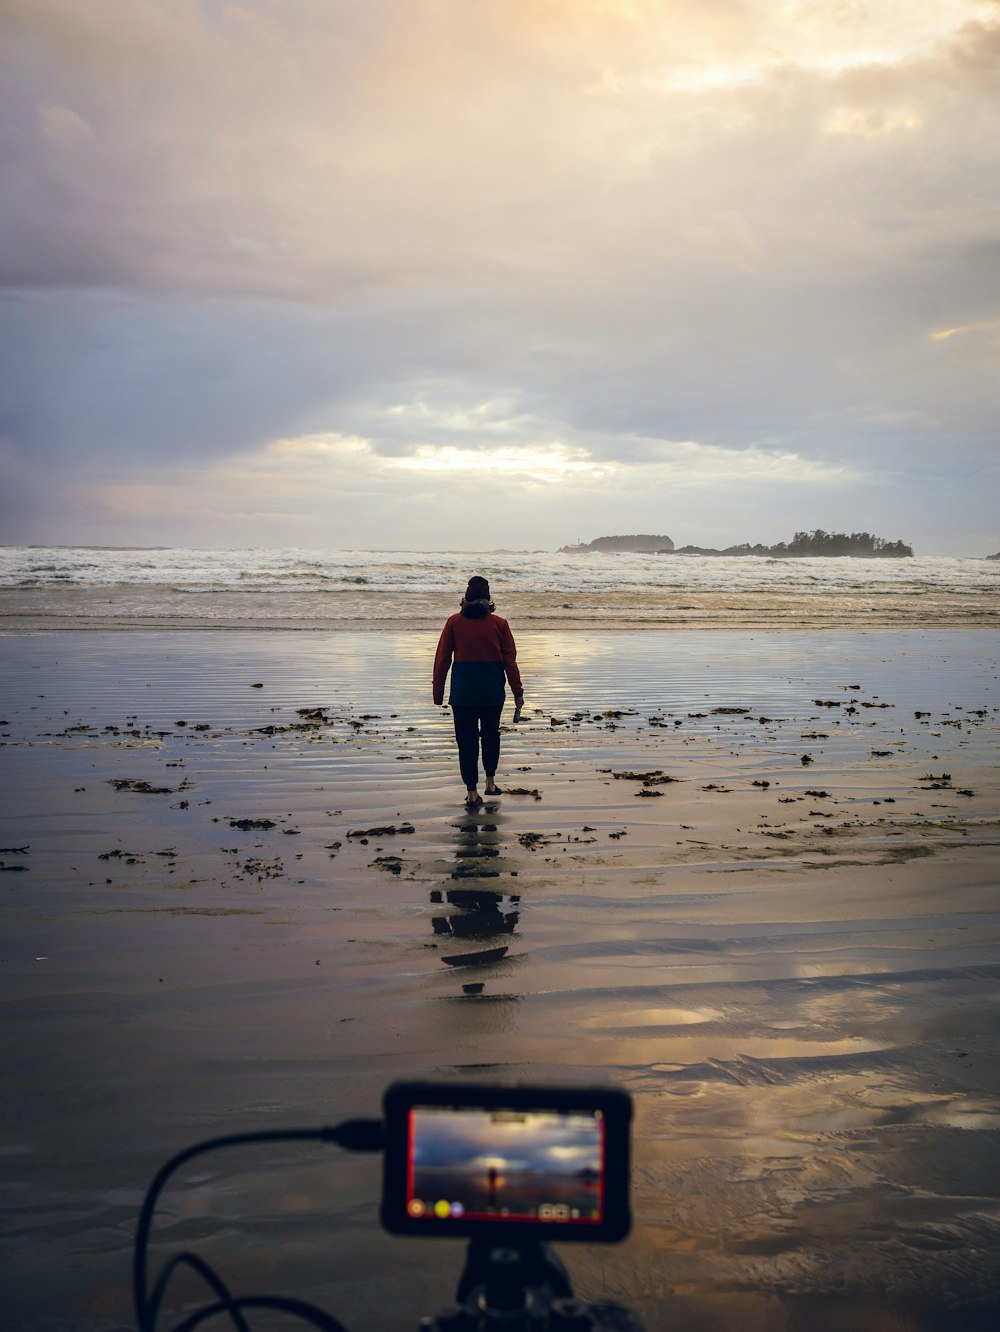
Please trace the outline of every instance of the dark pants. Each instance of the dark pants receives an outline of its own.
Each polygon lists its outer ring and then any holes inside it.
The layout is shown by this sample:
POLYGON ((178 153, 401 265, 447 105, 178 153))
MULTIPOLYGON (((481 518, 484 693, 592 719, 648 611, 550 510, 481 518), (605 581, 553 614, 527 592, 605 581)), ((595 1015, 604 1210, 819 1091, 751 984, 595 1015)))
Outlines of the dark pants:
POLYGON ((481 741, 483 767, 488 778, 494 776, 498 765, 500 752, 500 733, 499 729, 502 706, 453 706, 454 727, 458 746, 461 776, 469 791, 478 787, 478 759, 481 741))

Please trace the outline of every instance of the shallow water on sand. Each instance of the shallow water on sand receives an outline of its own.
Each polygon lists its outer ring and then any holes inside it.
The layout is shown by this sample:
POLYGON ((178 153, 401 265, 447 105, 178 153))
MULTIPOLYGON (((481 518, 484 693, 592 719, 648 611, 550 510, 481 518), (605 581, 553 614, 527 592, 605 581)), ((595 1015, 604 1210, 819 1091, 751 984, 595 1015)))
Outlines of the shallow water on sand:
MULTIPOLYGON (((561 1251, 583 1293, 626 1300, 655 1328, 959 1329, 993 1326, 1000 1303, 1000 913, 996 889, 998 672, 993 634, 800 635, 669 632, 638 635, 522 634, 518 644, 529 697, 525 724, 505 733, 501 799, 473 816, 462 811, 449 720, 428 703, 433 635, 51 634, 0 639, 3 943, 3 1304, 12 1327, 103 1330, 129 1327, 128 1252, 143 1187, 169 1152, 213 1133, 317 1124, 376 1112, 386 1084, 410 1075, 612 1082, 635 1096, 634 1233, 622 1246, 561 1251)), ((165 1196, 156 1256, 189 1246, 219 1265, 234 1286, 314 1298, 354 1329, 402 1329, 452 1298, 462 1246, 391 1239, 377 1227, 378 1170, 370 1159, 299 1148, 204 1159, 165 1196)), ((176 1301, 203 1297, 182 1278, 176 1301)))

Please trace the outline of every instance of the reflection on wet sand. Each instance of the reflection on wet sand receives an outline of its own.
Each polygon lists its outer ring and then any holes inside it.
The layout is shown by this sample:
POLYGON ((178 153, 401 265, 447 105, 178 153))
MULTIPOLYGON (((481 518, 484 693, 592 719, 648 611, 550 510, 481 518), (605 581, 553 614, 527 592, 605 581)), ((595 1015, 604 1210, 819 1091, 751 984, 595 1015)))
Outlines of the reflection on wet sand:
MULTIPOLYGON (((357 641, 173 635, 168 641, 17 640, 0 659, 2 759, 17 767, 0 810, 5 938, 0 1111, 4 1132, 3 1310, 11 1327, 116 1332, 128 1322, 127 1268, 136 1192, 173 1149, 211 1133, 372 1114, 388 1081, 429 1076, 614 1083, 635 1095, 634 1233, 622 1247, 566 1254, 578 1291, 619 1298, 671 1332, 827 1332, 992 1332, 1000 1305, 1000 1123, 997 698, 994 640, 924 636, 649 636, 630 638, 625 676, 619 641, 538 637, 518 645, 536 683, 525 719, 505 744, 505 797, 471 815, 460 808, 452 731, 426 701, 427 644, 416 636, 357 641)), ((230 1190, 227 1173, 177 1189, 160 1248, 186 1227, 222 1254, 238 1288, 257 1287, 260 1235, 298 1256, 272 1283, 321 1302, 356 1332, 401 1332, 454 1293, 443 1254, 382 1235, 376 1219, 377 1173, 364 1161, 254 1162, 230 1190)))
MULTIPOLYGON (((519 919, 520 894, 507 894, 497 885, 500 880, 517 874, 504 854, 501 827, 505 820, 492 801, 480 811, 468 811, 455 826, 454 866, 450 873, 450 881, 464 886, 444 886, 430 890, 431 904, 446 903, 455 910, 432 918, 434 933, 474 942, 478 946, 455 953, 441 953, 441 961, 451 966, 474 967, 496 962, 508 954, 508 944, 498 945, 493 941, 500 936, 513 934, 519 919)), ((481 993, 483 985, 472 981, 466 988, 467 992, 481 993)))

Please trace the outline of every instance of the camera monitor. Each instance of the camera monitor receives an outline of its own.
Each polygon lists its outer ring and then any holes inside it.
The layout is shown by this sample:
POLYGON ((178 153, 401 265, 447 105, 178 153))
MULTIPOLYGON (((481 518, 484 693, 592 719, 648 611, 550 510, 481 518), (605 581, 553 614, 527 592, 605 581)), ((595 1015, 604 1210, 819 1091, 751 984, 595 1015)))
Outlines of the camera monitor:
POLYGON ((623 1092, 599 1088, 506 1087, 450 1084, 399 1083, 385 1092, 386 1144, 382 1223, 393 1233, 425 1235, 607 1241, 622 1239, 630 1228, 628 1205, 630 1098, 623 1092))

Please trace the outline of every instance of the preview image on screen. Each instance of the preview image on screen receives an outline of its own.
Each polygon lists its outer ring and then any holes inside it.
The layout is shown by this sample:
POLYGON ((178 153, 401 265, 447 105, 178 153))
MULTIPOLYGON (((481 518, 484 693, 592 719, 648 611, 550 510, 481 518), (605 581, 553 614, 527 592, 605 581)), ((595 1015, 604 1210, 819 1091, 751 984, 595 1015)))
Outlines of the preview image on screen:
POLYGON ((509 1220, 595 1225, 603 1219, 604 1118, 600 1111, 565 1113, 437 1106, 411 1109, 406 1211, 413 1218, 509 1220))

